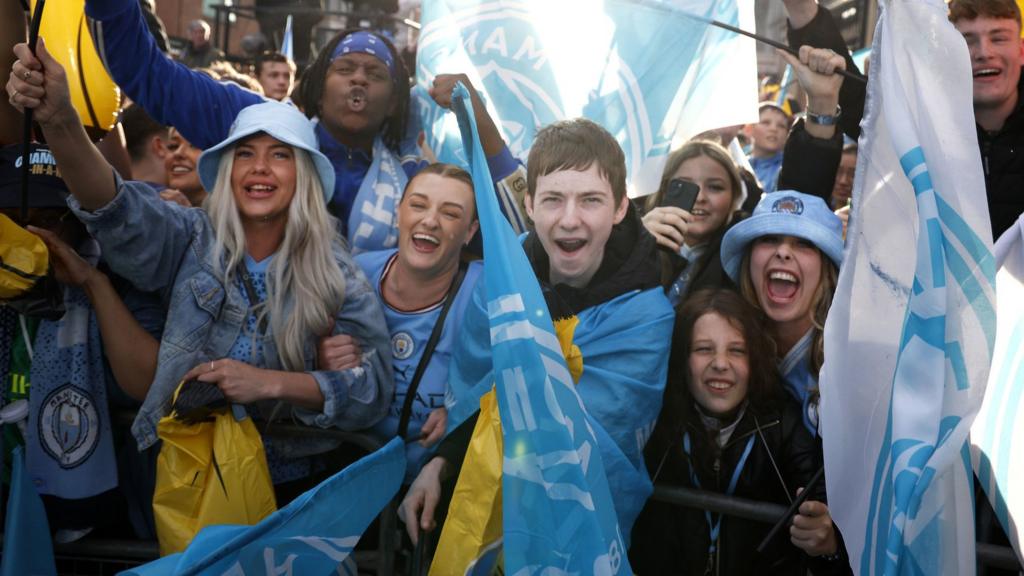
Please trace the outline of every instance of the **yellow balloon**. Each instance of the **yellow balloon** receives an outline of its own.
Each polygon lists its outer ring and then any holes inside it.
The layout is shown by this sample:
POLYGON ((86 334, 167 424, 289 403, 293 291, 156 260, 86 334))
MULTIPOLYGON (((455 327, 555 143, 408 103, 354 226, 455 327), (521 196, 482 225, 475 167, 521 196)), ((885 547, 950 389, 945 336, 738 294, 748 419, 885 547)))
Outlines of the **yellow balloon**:
MULTIPOLYGON (((120 104, 120 90, 107 73, 96 51, 84 13, 84 0, 47 0, 44 6, 39 34, 44 40, 49 53, 64 66, 69 84, 72 103, 86 127, 104 131, 110 130, 115 124, 120 104)), ((36 0, 32 0, 31 5, 34 12, 36 0)))

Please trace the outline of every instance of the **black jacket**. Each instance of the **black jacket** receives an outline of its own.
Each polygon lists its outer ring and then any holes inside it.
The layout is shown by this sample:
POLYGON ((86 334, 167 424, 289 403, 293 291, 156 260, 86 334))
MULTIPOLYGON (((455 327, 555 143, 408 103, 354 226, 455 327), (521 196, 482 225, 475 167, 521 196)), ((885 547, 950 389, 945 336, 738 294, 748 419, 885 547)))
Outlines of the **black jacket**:
POLYGON ((1024 73, 1017 87, 1019 97, 1016 109, 1011 113, 1000 130, 993 132, 984 131, 980 126, 976 126, 985 179, 989 212, 994 240, 1015 223, 1024 210, 1024 98, 1019 98, 1024 92, 1024 73))
MULTIPOLYGON (((691 458, 702 489, 724 493, 748 441, 754 437, 753 447, 743 468, 733 496, 788 506, 798 487, 804 487, 821 465, 820 447, 803 426, 799 407, 787 397, 780 396, 773 405, 756 410, 749 405, 724 448, 720 450, 692 407, 685 422, 668 424, 659 422, 670 441, 649 443, 644 458, 656 484, 696 488, 691 479, 691 458), (683 449, 683 432, 690 432, 692 456, 688 459, 683 449), (779 468, 778 474, 772 463, 772 457, 779 468)), ((638 574, 704 574, 709 560, 710 531, 704 511, 649 500, 633 529, 629 556, 632 567, 638 574)), ((775 537, 762 556, 754 550, 772 527, 768 524, 722 515, 717 549, 712 560, 715 575, 768 574, 806 575, 808 568, 815 574, 848 573, 846 557, 834 562, 809 558, 789 541, 788 531, 784 530, 775 537)), ((824 481, 814 488, 814 499, 825 501, 824 481)))

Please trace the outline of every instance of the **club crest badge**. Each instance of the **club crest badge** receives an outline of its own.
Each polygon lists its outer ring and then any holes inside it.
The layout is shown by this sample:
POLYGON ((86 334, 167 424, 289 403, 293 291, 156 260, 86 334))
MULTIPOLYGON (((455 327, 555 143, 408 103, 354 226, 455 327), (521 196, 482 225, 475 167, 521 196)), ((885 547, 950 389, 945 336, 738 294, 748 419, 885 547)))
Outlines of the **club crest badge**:
POLYGON ((99 416, 92 398, 85 391, 68 384, 55 389, 45 398, 38 422, 38 431, 41 447, 64 469, 74 468, 86 461, 98 445, 100 431, 99 416))
POLYGON ((393 358, 399 360, 403 360, 407 359, 414 353, 415 345, 411 336, 405 332, 399 332, 393 336, 391 341, 393 358))

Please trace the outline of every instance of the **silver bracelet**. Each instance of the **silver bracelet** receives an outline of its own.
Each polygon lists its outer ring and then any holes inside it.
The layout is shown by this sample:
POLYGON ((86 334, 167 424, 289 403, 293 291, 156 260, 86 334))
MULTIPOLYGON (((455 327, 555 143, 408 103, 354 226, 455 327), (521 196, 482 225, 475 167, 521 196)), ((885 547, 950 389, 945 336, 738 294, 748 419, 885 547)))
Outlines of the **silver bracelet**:
POLYGON ((837 124, 842 112, 841 108, 838 104, 834 113, 830 115, 826 114, 818 114, 813 112, 808 109, 805 113, 807 121, 814 124, 825 126, 833 126, 837 124))

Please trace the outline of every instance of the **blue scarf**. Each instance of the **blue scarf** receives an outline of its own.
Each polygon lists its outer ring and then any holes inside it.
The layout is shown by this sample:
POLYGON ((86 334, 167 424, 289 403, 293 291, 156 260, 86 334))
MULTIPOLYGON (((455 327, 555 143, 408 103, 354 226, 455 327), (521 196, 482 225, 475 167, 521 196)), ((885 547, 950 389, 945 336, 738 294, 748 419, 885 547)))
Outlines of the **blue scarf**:
POLYGON ((398 237, 397 208, 408 179, 399 159, 388 149, 379 135, 374 142, 372 163, 353 201, 347 224, 347 238, 353 254, 367 251, 380 250, 396 246, 398 237))

